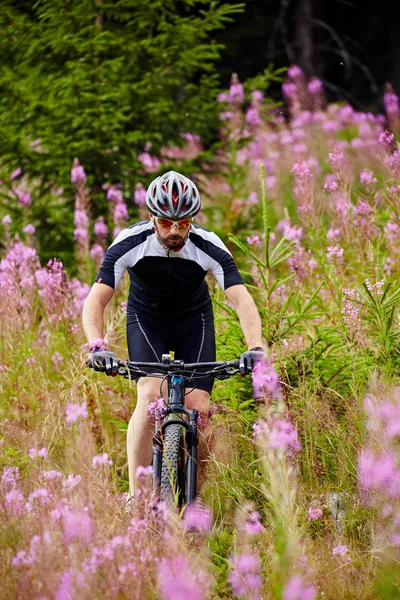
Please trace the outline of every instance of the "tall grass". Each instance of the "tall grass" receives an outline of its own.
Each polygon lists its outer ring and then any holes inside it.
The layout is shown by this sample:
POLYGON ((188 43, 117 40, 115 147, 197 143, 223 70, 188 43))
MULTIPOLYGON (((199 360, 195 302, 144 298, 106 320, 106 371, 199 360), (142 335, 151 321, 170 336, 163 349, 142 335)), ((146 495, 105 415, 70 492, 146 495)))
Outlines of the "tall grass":
MULTIPOLYGON (((260 311, 269 364, 251 380, 238 378, 215 384, 212 413, 216 440, 208 462, 203 496, 213 517, 199 511, 182 518, 152 501, 148 472, 142 472, 142 490, 130 516, 123 507, 128 478, 125 451, 126 426, 136 401, 135 388, 122 378, 106 378, 85 369, 86 350, 79 315, 93 274, 105 248, 108 232, 125 225, 126 204, 119 186, 107 190, 111 212, 92 227, 83 166, 73 164, 76 197, 74 217, 78 279, 72 279, 56 258, 46 265, 40 265, 34 229, 26 227, 30 206, 24 205, 24 227, 15 238, 9 233, 10 217, 3 215, 3 258, 0 264, 0 410, 2 479, 0 489, 1 598, 179 598, 358 599, 399 597, 399 407, 398 376, 399 369, 400 155, 396 139, 395 101, 390 102, 390 119, 357 112, 347 105, 326 103, 320 81, 307 81, 299 69, 292 67, 283 88, 288 116, 270 110, 257 89, 246 98, 236 78, 228 95, 221 97, 225 154, 218 157, 220 173, 202 178, 204 209, 200 218, 229 243, 260 311)), ((237 317, 220 290, 210 282, 216 317, 218 357, 234 358, 245 348, 237 317)), ((127 285, 126 279, 106 314, 106 335, 110 345, 120 357, 126 356, 124 326, 127 285)), ((192 155, 201 145, 188 137, 188 152, 192 155)), ((137 189, 136 203, 143 212, 143 190, 137 189)))

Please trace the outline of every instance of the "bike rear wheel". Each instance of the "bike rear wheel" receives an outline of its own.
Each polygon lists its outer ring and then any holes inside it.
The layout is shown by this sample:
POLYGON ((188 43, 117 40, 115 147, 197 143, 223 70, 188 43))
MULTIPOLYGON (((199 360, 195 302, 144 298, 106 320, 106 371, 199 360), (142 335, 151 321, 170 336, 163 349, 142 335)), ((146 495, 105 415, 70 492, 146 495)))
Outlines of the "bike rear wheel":
POLYGON ((172 424, 165 427, 163 438, 163 453, 161 467, 160 492, 160 500, 164 501, 168 504, 174 504, 181 508, 185 502, 185 494, 186 454, 184 440, 184 434, 182 426, 178 424, 172 424))

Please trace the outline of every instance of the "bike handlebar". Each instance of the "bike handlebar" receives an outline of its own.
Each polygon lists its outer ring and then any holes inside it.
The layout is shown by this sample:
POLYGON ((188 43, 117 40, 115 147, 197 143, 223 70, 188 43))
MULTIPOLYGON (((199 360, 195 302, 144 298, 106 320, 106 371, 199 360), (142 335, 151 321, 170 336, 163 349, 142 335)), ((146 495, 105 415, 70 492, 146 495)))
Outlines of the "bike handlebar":
POLYGON ((163 373, 171 375, 179 373, 183 371, 191 371, 207 369, 207 372, 202 371, 202 375, 215 374, 215 375, 224 373, 228 376, 236 374, 239 370, 239 359, 232 361, 214 362, 192 363, 183 363, 183 361, 177 360, 159 363, 147 362, 141 362, 125 360, 126 361, 118 360, 118 374, 127 377, 129 371, 136 375, 149 376, 162 375, 163 373), (155 373, 149 373, 143 370, 144 368, 149 369, 154 369, 155 373))

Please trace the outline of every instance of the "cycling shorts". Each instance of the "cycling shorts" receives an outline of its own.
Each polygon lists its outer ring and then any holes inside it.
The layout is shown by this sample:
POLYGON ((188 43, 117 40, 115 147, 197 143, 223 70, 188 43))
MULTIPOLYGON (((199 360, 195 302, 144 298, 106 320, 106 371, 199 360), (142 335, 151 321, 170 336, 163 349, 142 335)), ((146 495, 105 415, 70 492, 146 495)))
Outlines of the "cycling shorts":
MULTIPOLYGON (((127 341, 130 360, 144 362, 161 362, 162 354, 167 354, 173 351, 175 359, 180 359, 186 363, 205 362, 212 362, 216 360, 214 321, 212 308, 208 308, 202 312, 188 315, 174 316, 172 318, 148 316, 138 312, 127 312, 127 341)), ((186 388, 194 387, 211 393, 215 378, 211 376, 199 376, 201 372, 197 371, 191 380, 186 382, 186 388)), ((150 373, 152 369, 142 369, 150 373)), ((137 381, 140 377, 133 378, 137 381)))

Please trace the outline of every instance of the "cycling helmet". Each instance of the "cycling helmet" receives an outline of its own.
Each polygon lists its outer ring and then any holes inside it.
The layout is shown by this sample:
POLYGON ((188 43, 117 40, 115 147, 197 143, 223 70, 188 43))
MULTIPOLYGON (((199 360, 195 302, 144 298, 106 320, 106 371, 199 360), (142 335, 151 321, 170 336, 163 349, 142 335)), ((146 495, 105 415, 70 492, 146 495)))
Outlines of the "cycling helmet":
POLYGON ((146 197, 146 204, 149 212, 158 217, 162 217, 174 220, 178 220, 195 216, 201 208, 200 197, 197 187, 191 180, 180 174, 174 171, 170 171, 156 178, 148 187, 146 197))

